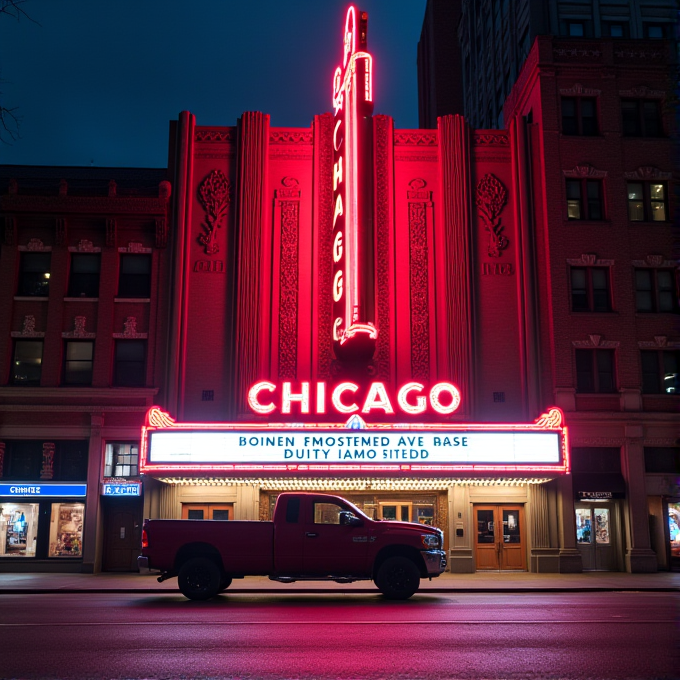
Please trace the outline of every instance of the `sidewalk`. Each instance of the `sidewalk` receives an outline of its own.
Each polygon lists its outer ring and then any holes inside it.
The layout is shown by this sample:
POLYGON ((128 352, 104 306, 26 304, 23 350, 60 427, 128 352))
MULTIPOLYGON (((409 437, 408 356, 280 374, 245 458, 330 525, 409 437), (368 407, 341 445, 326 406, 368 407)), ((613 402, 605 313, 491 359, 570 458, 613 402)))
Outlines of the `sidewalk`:
MULTIPOLYGON (((538 574, 522 572, 500 573, 456 574, 446 573, 430 581, 422 580, 420 592, 447 593, 504 592, 512 593, 533 592, 642 591, 680 592, 680 573, 661 572, 649 574, 633 574, 613 572, 590 572, 578 574, 538 574)), ((176 578, 158 584, 155 573, 104 573, 98 574, 0 573, 0 594, 81 593, 136 593, 153 594, 178 592, 176 578)), ((227 593, 262 594, 277 592, 290 594, 313 593, 378 593, 371 581, 340 584, 325 581, 284 584, 253 576, 234 580, 227 593)))

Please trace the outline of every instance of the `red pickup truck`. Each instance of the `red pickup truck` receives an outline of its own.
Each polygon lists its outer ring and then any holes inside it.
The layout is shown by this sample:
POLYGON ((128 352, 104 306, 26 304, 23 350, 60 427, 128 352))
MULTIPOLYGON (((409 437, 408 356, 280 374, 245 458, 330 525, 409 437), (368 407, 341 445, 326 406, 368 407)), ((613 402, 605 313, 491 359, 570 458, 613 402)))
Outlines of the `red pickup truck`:
POLYGON ((145 520, 142 535, 142 554, 138 559, 138 566, 161 571, 159 582, 177 575, 180 590, 186 597, 196 600, 208 599, 227 589, 234 578, 242 578, 247 575, 265 575, 274 580, 288 583, 304 580, 328 580, 345 583, 361 580, 374 580, 379 590, 389 599, 407 599, 418 590, 420 579, 439 576, 446 568, 446 558, 443 549, 443 533, 440 529, 413 523, 371 520, 356 507, 340 497, 313 493, 282 493, 277 499, 273 521, 155 520, 145 520))

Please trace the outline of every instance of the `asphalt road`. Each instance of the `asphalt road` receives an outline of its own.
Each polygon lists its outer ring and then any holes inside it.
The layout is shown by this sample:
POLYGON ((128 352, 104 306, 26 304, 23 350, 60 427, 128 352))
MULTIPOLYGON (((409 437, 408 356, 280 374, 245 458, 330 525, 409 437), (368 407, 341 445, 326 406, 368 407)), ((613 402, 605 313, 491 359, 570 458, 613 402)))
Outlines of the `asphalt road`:
POLYGON ((407 602, 387 602, 378 595, 225 595, 205 603, 191 602, 176 594, 124 595, 86 593, 74 595, 0 595, 0 678, 246 678, 250 679, 303 678, 369 680, 380 678, 417 679, 479 678, 528 679, 668 679, 680 677, 678 616, 680 595, 673 593, 598 593, 417 595, 407 602))

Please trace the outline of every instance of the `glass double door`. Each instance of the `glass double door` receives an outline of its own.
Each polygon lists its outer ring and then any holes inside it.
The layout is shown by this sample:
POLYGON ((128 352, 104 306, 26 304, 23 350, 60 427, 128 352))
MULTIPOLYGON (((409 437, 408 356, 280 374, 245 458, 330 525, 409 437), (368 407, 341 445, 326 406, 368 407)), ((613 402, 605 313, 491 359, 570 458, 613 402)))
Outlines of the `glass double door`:
POLYGON ((617 526, 618 519, 615 503, 593 503, 575 503, 577 545, 582 556, 583 570, 615 571, 619 569, 618 563, 617 526))
POLYGON ((524 522, 524 508, 520 505, 474 505, 474 513, 476 532, 476 569, 484 571, 526 570, 526 552, 524 522))

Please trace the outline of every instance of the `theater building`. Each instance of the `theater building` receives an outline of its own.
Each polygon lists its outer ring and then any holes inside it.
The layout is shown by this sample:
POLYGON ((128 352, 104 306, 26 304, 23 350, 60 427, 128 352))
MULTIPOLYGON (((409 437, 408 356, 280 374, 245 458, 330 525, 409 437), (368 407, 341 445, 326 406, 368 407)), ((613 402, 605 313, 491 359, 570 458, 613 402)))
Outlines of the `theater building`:
MULTIPOLYGON (((675 207, 671 146, 672 116, 662 104, 673 89, 666 73, 673 56, 667 43, 656 43, 652 57, 613 48, 610 40, 590 45, 538 38, 504 110, 505 130, 473 130, 460 115, 440 117, 437 130, 398 130, 388 115, 374 115, 372 67, 365 15, 352 9, 336 32, 339 64, 326 83, 330 113, 315 115, 309 128, 276 128, 265 113, 247 112, 232 127, 201 126, 188 111, 171 124, 167 248, 159 250, 150 230, 145 245, 158 259, 155 326, 149 326, 147 351, 155 354, 153 375, 147 358, 145 404, 134 411, 139 430, 111 437, 138 446, 145 518, 268 519, 280 491, 321 490, 345 496, 370 517, 433 524, 444 529, 450 571, 576 572, 586 569, 649 571, 671 567, 673 533, 668 519, 677 506, 678 406, 677 266, 672 253, 671 216, 675 207), (596 103, 596 134, 587 115, 586 98, 596 103), (648 140, 654 110, 659 134, 648 140), (628 138, 634 119, 644 132, 628 138)), ((83 536, 92 546, 92 568, 107 568, 100 555, 113 527, 106 525, 103 499, 97 493, 83 536)), ((89 480, 105 483, 106 441, 89 436, 89 480)), ((20 315, 6 335, 22 331, 20 315)), ((28 438, 28 424, 11 432, 28 438)))

